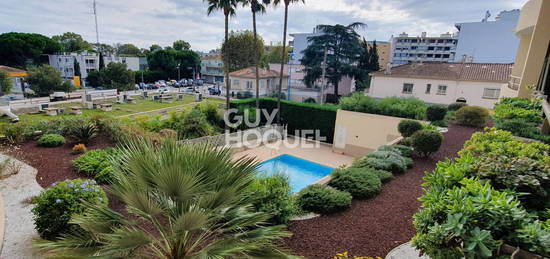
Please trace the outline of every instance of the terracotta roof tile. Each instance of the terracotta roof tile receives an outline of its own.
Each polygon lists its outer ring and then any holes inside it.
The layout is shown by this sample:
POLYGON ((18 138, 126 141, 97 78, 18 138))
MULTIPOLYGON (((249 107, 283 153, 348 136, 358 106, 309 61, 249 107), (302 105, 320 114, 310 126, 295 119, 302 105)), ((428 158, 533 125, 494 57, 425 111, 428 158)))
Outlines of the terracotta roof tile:
POLYGON ((499 82, 508 82, 514 64, 482 63, 451 63, 429 62, 425 62, 423 63, 409 63, 391 68, 391 73, 387 74, 383 71, 371 73, 372 76, 389 77, 422 78, 465 81, 476 81, 499 82))
MULTIPOLYGON (((236 71, 230 73, 228 74, 232 77, 247 78, 255 78, 255 71, 256 71, 254 67, 251 67, 247 68, 236 71)), ((260 78, 276 78, 280 76, 280 73, 276 71, 263 69, 260 68, 259 73, 260 78)), ((283 74, 284 77, 288 77, 288 75, 284 73, 283 74)))
POLYGON ((27 72, 27 71, 11 67, 0 65, 0 71, 3 71, 9 73, 22 73, 27 72))

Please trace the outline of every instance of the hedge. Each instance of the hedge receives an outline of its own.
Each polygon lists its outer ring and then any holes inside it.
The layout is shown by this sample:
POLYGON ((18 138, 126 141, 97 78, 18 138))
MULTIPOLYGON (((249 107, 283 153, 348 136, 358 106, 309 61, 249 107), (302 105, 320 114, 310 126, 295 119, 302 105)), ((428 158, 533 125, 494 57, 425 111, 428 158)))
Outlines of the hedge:
MULTIPOLYGON (((338 106, 334 105, 323 105, 311 103, 302 103, 285 100, 281 100, 281 123, 286 124, 290 135, 296 135, 296 131, 307 130, 319 130, 322 137, 326 137, 325 143, 333 143, 335 122, 338 106)), ((277 99, 271 98, 260 98, 260 109, 267 109, 270 113, 277 108, 277 99)), ((231 108, 239 109, 239 107, 255 107, 256 99, 246 99, 242 100, 235 100, 231 102, 231 108)), ((262 122, 265 123, 264 118, 262 118, 262 122)))

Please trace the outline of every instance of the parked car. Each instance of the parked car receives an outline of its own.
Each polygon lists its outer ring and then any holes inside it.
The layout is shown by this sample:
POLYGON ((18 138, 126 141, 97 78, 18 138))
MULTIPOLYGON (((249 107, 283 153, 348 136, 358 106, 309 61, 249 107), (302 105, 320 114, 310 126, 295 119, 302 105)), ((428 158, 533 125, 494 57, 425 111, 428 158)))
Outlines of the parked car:
POLYGON ((204 83, 204 81, 200 79, 199 79, 195 81, 196 85, 198 86, 202 86, 204 83))
POLYGON ((221 93, 220 89, 216 88, 209 88, 208 90, 210 95, 221 95, 221 93))
POLYGON ((193 79, 189 79, 186 81, 188 81, 187 85, 189 86, 193 86, 194 84, 194 83, 193 79))

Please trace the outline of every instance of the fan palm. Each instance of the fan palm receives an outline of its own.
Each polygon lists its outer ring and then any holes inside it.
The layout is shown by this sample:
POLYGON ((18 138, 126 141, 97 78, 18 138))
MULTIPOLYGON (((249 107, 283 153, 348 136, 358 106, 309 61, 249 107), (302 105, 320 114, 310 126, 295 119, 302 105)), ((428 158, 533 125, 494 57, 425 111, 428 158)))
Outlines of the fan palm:
POLYGON ((266 8, 265 8, 270 2, 270 0, 264 0, 260 1, 256 0, 240 0, 243 6, 250 6, 252 14, 253 22, 253 28, 255 55, 255 69, 256 91, 256 109, 259 109, 259 75, 260 57, 260 53, 258 47, 256 43, 258 41, 257 34, 256 13, 260 12, 265 14, 266 8))
POLYGON ((282 60, 280 70, 280 78, 278 87, 277 102, 277 107, 278 111, 277 116, 277 124, 280 124, 281 104, 282 85, 283 81, 284 64, 284 60, 286 60, 286 42, 288 23, 288 12, 289 6, 291 3, 295 3, 300 2, 305 3, 305 0, 273 0, 273 4, 276 6, 282 3, 284 3, 285 7, 284 22, 283 45, 282 50, 282 60))
MULTIPOLYGON (((220 10, 223 12, 225 19, 225 36, 224 40, 227 41, 229 37, 229 18, 236 14, 235 10, 239 1, 240 0, 202 0, 208 2, 207 14, 210 15, 216 11, 220 10)), ((226 109, 230 109, 230 92, 229 71, 228 67, 229 61, 224 59, 225 82, 226 84, 226 109)))
POLYGON ((115 181, 109 191, 123 202, 127 211, 122 215, 104 206, 85 205, 89 208, 84 215, 74 215, 71 222, 81 227, 55 241, 39 240, 34 244, 43 251, 51 253, 54 257, 75 258, 99 257, 104 258, 280 258, 290 257, 284 252, 272 243, 289 234, 279 226, 269 226, 265 224, 270 215, 252 210, 249 195, 242 191, 251 184, 257 166, 251 158, 245 158, 233 161, 229 149, 215 149, 209 146, 180 145, 172 139, 159 145, 146 141, 130 143, 123 149, 120 162, 114 166, 115 181))

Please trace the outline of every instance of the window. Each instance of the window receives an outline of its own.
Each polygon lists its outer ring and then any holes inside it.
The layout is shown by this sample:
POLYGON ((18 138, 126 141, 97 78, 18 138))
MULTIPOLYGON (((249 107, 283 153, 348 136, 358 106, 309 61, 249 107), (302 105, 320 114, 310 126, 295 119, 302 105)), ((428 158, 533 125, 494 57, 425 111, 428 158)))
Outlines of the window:
POLYGON ((449 54, 445 54, 444 53, 443 58, 448 58, 451 56, 449 54))
POLYGON ((433 58, 433 54, 427 54, 428 59, 429 58, 433 58))
POLYGON ((435 58, 441 58, 441 54, 435 54, 435 58))
POLYGON ((415 50, 419 47, 416 46, 411 46, 411 50, 415 50))
POLYGON ((500 89, 489 88, 485 88, 483 94, 483 98, 494 99, 498 99, 500 95, 500 89))
POLYGON ((437 94, 440 95, 446 95, 447 90, 447 86, 445 85, 439 85, 438 88, 437 94))
POLYGON ((239 86, 240 84, 240 80, 233 80, 233 85, 235 86, 239 86))
POLYGON ((431 90, 431 84, 427 84, 425 93, 428 94, 430 94, 431 90))
POLYGON ((405 83, 404 82, 403 87, 402 93, 407 94, 412 94, 413 88, 414 85, 410 83, 405 83))
POLYGON ((434 47, 428 47, 428 51, 429 50, 433 51, 434 49, 434 47))
POLYGON ((450 51, 450 47, 445 47, 444 50, 446 51, 450 51))
POLYGON ((411 43, 417 43, 417 39, 411 39, 411 43))
POLYGON ((437 40, 437 43, 444 43, 444 40, 437 40))
POLYGON ((428 43, 436 43, 436 40, 432 39, 428 41, 430 42, 428 43))
POLYGON ((253 87, 252 86, 252 82, 248 81, 246 83, 246 88, 248 89, 252 89, 253 87))

